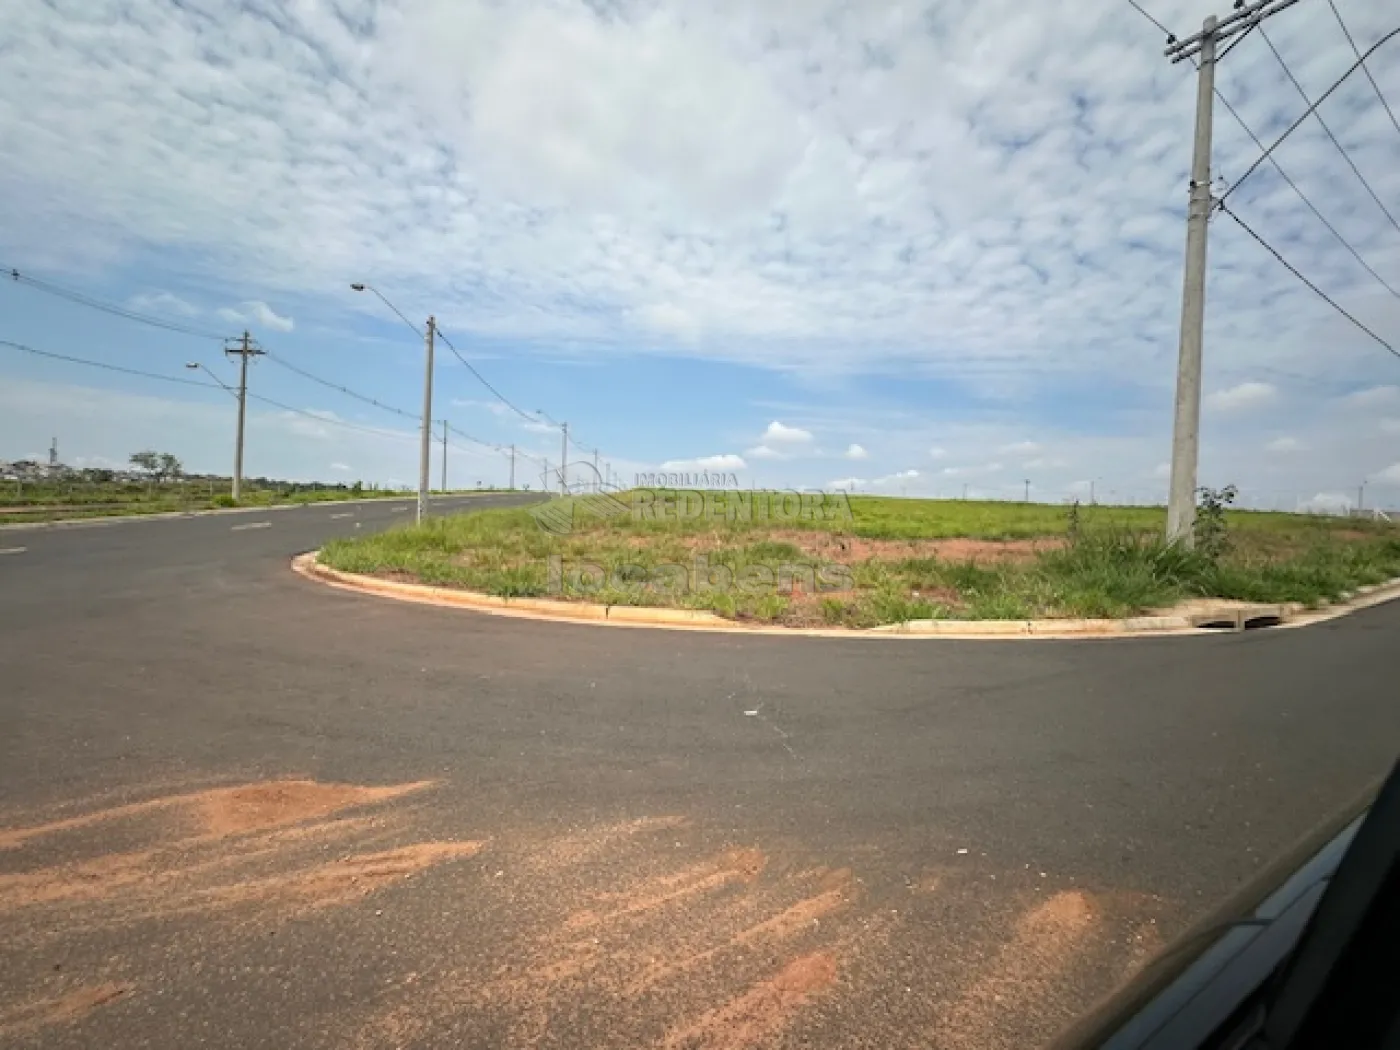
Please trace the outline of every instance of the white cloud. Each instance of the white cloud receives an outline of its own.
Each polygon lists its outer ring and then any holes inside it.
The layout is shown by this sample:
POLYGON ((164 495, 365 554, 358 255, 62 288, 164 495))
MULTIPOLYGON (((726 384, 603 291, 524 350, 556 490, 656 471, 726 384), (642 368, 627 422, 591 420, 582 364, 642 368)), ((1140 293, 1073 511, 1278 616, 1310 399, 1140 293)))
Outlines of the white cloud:
POLYGON ((140 312, 169 316, 194 317, 200 313, 198 308, 181 297, 166 291, 138 294, 129 298, 125 304, 131 309, 140 312))
POLYGON ((759 445, 746 450, 744 454, 749 457, 755 459, 764 459, 773 460, 787 458, 782 452, 765 445, 759 445))
POLYGON ((1265 445, 1265 451, 1272 453, 1283 454, 1299 452, 1304 450, 1305 446, 1298 439, 1288 436, 1281 436, 1272 440, 1265 445))
POLYGON ((1039 443, 1032 441, 1020 441, 1006 445, 1001 448, 1001 452, 1006 455, 1030 455, 1040 451, 1042 447, 1039 443))
POLYGON ((936 460, 946 458, 948 454, 947 450, 942 447, 935 446, 928 449, 928 453, 929 457, 936 460))
MULTIPOLYGON (((345 310, 397 327, 374 296, 348 294, 345 281, 367 275, 416 320, 434 311, 456 337, 513 337, 590 361, 608 354, 673 356, 779 370, 805 384, 856 373, 908 377, 911 406, 933 380, 959 391, 936 428, 898 419, 899 397, 869 431, 841 430, 796 409, 768 410, 904 461, 979 462, 1030 431, 1082 473, 1142 479, 1166 446, 1180 288, 1180 204, 1193 99, 1185 69, 1160 60, 1160 35, 1124 3, 872 5, 819 0, 557 4, 547 0, 351 0, 280 5, 276 20, 251 5, 87 3, 7 5, 1 62, 0 135, 5 154, 0 230, 4 258, 100 289, 168 289, 193 303, 259 303, 299 331, 345 310), (985 441, 954 432, 967 421, 987 423, 985 441), (1072 9, 1077 37, 1057 33, 1072 9)), ((1238 403, 1242 386, 1277 378, 1277 399, 1307 410, 1332 392, 1386 385, 1391 362, 1238 230, 1224 223, 1211 240, 1208 389, 1238 403)), ((1393 303, 1265 165, 1234 196, 1300 269, 1376 330, 1394 329, 1393 303)), ((1272 435, 1241 412, 1226 428, 1204 427, 1203 464, 1239 482, 1324 493, 1367 453, 1345 421, 1287 424, 1307 448, 1285 478, 1258 451, 1272 435)), ((1307 192, 1331 194, 1329 219, 1383 271, 1395 237, 1359 186, 1335 184, 1335 150, 1310 123, 1291 137, 1279 157, 1307 192)), ((1400 199, 1393 130, 1359 76, 1328 100, 1328 121, 1384 200, 1400 199)), ((1270 141, 1297 101, 1268 50, 1247 42, 1221 69, 1219 86, 1254 130, 1270 141)), ((1275 42, 1314 93, 1355 60, 1325 5, 1298 5, 1270 24, 1275 42)), ((1226 118, 1217 123, 1218 166, 1237 172, 1258 154, 1248 136, 1226 118)), ((1345 10, 1351 31, 1367 44, 1389 29, 1390 5, 1356 3, 1345 10)), ((1154 13, 1183 33, 1212 8, 1202 0, 1163 0, 1154 13)), ((727 419, 689 447, 731 447, 727 419)))
POLYGON ((244 324, 252 326, 260 326, 280 332, 291 332, 295 326, 292 317, 279 315, 264 302, 257 300, 250 300, 241 304, 239 308, 226 307, 218 310, 217 314, 221 319, 237 324, 244 324))
POLYGON ((333 462, 329 465, 331 470, 337 472, 349 472, 352 468, 347 464, 339 462, 333 462))
POLYGON ((1395 463, 1383 469, 1375 474, 1373 480, 1387 484, 1400 484, 1400 463, 1395 463))
POLYGON ((804 444, 813 440, 813 434, 809 431, 801 428, 787 426, 778 421, 772 421, 762 435, 762 441, 769 444, 790 445, 804 444))
POLYGON ((1400 386, 1392 385, 1379 385, 1354 392, 1341 399, 1348 407, 1366 409, 1391 406, 1400 403, 1400 386))
POLYGON ((826 488, 833 490, 852 490, 868 483, 864 479, 855 477, 849 477, 828 482, 826 488))
POLYGON ((1207 406, 1220 412, 1231 412, 1249 410, 1269 403, 1276 399, 1278 392, 1277 388, 1271 384, 1258 381, 1246 381, 1232 387, 1216 391, 1206 398, 1207 406))
POLYGON ((660 469, 670 471, 700 470, 741 471, 747 469, 747 464, 741 456, 734 454, 717 454, 693 459, 671 460, 661 463, 660 469))
POLYGON ((1003 471, 1003 465, 999 461, 985 464, 948 467, 941 471, 942 475, 948 477, 972 477, 983 476, 1003 471))
POLYGON ((869 454, 867 450, 862 446, 855 443, 851 443, 844 454, 844 458, 852 460, 863 460, 868 458, 869 454))
POLYGON ((1299 502, 1296 509, 1301 512, 1325 514, 1344 514, 1354 506, 1354 501, 1349 497, 1343 494, 1334 492, 1321 492, 1310 498, 1299 502))
POLYGON ((919 478, 921 473, 916 469, 908 469, 875 479, 871 482, 872 486, 880 487, 902 482, 908 482, 919 478))

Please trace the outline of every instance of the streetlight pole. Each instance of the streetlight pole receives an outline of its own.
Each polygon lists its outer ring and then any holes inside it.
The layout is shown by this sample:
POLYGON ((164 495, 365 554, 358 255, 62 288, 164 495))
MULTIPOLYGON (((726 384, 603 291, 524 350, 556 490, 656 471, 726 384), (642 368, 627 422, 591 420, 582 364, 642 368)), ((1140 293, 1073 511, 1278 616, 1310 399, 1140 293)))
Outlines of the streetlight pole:
MULTIPOLYGON (((421 427, 420 462, 416 520, 421 524, 428 517, 431 461, 432 421, 431 415, 434 360, 434 346, 436 326, 434 317, 429 316, 425 332, 418 333, 424 335, 426 352, 423 415, 421 427)), ((371 285, 364 282, 353 282, 350 287, 357 292, 370 291, 407 325, 417 333, 419 329, 381 293, 371 285)))
POLYGON ((247 371, 249 358, 263 355, 263 351, 245 330, 234 346, 226 348, 225 354, 240 356, 240 375, 238 388, 232 388, 200 362, 187 362, 186 368, 203 371, 228 393, 236 398, 238 404, 234 466, 231 487, 231 497, 236 502, 240 499, 243 471, 247 390, 247 371))
POLYGON ((435 319, 431 314, 427 320, 425 338, 425 374, 422 431, 421 436, 419 481, 417 503, 417 522, 421 525, 428 516, 431 457, 432 423, 431 415, 434 354, 435 319))

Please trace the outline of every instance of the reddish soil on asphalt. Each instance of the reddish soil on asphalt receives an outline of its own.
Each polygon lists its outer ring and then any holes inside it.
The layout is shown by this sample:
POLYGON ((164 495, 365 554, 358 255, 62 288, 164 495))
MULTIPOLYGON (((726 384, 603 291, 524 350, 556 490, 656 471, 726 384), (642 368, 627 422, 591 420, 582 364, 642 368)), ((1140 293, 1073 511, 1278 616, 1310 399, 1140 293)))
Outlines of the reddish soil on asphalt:
POLYGON ((335 1046, 444 1045, 445 1032, 490 1031, 503 1047, 553 1043, 556 1023, 589 1010, 610 1045, 727 1050, 806 1043, 835 1018, 859 1018, 881 1047, 1019 1047, 1027 1031, 1042 1032, 1060 986, 1087 960, 1111 960, 1114 979, 1126 977, 1159 944, 1149 907, 1083 891, 1015 893, 1024 902, 998 940, 956 948, 964 964, 912 967, 932 979, 916 987, 905 970, 916 953, 943 953, 919 937, 921 910, 966 905, 967 873, 931 872, 897 891, 866 885, 857 856, 838 866, 812 864, 795 843, 716 845, 714 837, 681 815, 660 815, 565 830, 464 828, 461 839, 425 839, 415 830, 413 807, 435 793, 429 781, 374 787, 291 779, 218 786, 10 823, 0 837, 0 935, 34 952, 31 979, 0 993, 0 1041, 43 1043, 127 1002, 156 994, 175 974, 199 972, 202 955, 225 938, 329 922, 346 910, 365 924, 395 913, 395 950, 378 960, 379 988, 336 1015, 306 1019, 335 1046), (145 950, 114 954, 98 979, 73 977, 45 962, 65 955, 64 944, 104 932, 145 950), (401 903, 429 888, 448 908, 431 923, 463 928, 450 951, 401 903), (452 916, 458 900, 491 906, 507 917, 488 929, 452 916), (176 919, 203 931, 193 942, 161 930, 176 919))

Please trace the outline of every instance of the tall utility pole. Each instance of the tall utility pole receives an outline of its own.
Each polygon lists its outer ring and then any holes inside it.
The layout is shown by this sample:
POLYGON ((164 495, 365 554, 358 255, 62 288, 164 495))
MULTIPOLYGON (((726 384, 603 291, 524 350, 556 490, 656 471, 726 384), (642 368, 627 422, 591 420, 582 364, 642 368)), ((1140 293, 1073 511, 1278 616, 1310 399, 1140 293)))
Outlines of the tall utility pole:
POLYGON ((562 435, 561 452, 560 487, 561 495, 568 495, 566 478, 567 466, 568 436, 568 423, 564 422, 561 426, 562 435))
POLYGON ((510 490, 514 491, 515 487, 515 444, 510 445, 510 465, 509 484, 510 490))
POLYGON ((226 355, 236 355, 240 357, 240 376, 237 394, 238 406, 235 459, 231 493, 232 499, 236 502, 240 499, 243 471, 246 407, 247 373, 249 359, 265 353, 245 330, 234 346, 225 348, 226 355))
POLYGON ((1025 486, 1023 502, 1029 502, 1029 496, 1030 480, 1026 479, 1024 483, 1025 486))
POLYGON ((594 480, 593 485, 595 493, 601 491, 601 476, 598 471, 599 463, 599 451, 595 449, 593 455, 594 480))
POLYGON ((1165 53, 1173 63, 1192 58, 1198 66, 1197 101, 1190 185, 1171 467, 1166 534, 1169 543, 1193 546, 1196 505, 1208 221, 1214 207, 1210 177, 1215 69, 1219 42, 1249 29, 1267 17, 1293 5, 1298 0, 1257 0, 1237 4, 1234 12, 1222 20, 1208 16, 1200 33, 1180 42, 1169 36, 1165 53))
POLYGON ((442 475, 441 492, 445 494, 448 489, 448 420, 442 420, 442 445, 443 449, 442 458, 442 475))
POLYGON ((417 503, 417 520, 420 524, 428 517, 429 502, 430 470, 432 427, 431 414, 434 361, 435 319, 431 316, 427 319, 425 340, 426 350, 426 366, 421 443, 419 481, 417 503))

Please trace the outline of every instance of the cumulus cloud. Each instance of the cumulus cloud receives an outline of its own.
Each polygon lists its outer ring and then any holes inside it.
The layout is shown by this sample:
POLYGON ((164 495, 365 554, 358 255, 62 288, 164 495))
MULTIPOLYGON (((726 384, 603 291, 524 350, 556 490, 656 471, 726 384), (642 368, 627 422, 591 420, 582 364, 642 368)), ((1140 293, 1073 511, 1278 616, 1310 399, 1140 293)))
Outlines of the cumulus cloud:
POLYGON ((772 421, 762 435, 762 440, 765 444, 792 445, 799 445, 813 441, 813 435, 810 431, 796 427, 787 426, 778 421, 772 421))
POLYGON ((834 490, 843 490, 850 491, 868 483, 864 479, 855 477, 849 477, 828 482, 827 488, 834 490))
POLYGON ((189 318, 197 316, 200 312, 198 307, 177 295, 166 291, 150 292, 131 296, 125 304, 133 310, 145 313, 189 318))
POLYGON ((229 307, 221 308, 216 312, 220 318, 231 323, 258 326, 280 332, 291 332, 295 326, 292 317, 280 315, 264 302, 257 300, 243 302, 238 308, 229 307))
POLYGON ((700 470, 739 471, 747 469, 747 463, 741 456, 734 454, 717 454, 693 459, 669 460, 662 463, 660 469, 671 471, 700 470))
POLYGON ((1298 439, 1288 436, 1281 436, 1268 442, 1265 446, 1266 452, 1281 454, 1293 453, 1303 451, 1305 447, 1298 439))
POLYGON ((1207 406, 1217 411, 1226 412, 1244 411, 1265 405, 1275 400, 1278 395, 1277 387, 1269 383, 1257 381, 1246 381, 1235 386, 1213 392, 1206 399, 1207 406))
POLYGON ((1361 409, 1382 408, 1400 404, 1400 386, 1392 385, 1380 385, 1356 391, 1341 399, 1348 407, 1361 409))
POLYGON ((916 469, 909 469, 874 479, 871 483, 872 486, 881 487, 914 480, 919 478, 921 473, 916 469))
POLYGON ((747 449, 744 454, 749 457, 755 459, 759 459, 774 460, 786 458, 783 453, 769 446, 764 445, 759 445, 747 449))
POLYGON ((844 454, 844 457, 851 460, 863 460, 868 458, 869 454, 867 450, 862 446, 855 443, 851 443, 844 454))
POLYGON ((950 478, 983 476, 999 472, 1004 468, 1000 462, 992 462, 984 464, 947 467, 941 471, 942 475, 950 478))

